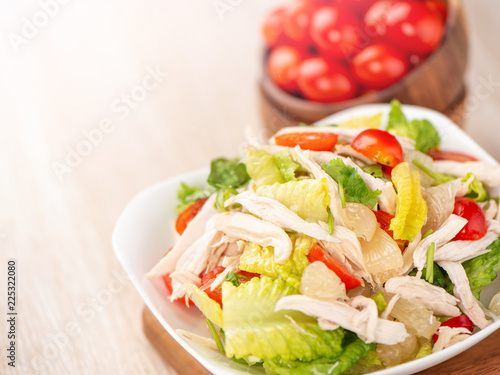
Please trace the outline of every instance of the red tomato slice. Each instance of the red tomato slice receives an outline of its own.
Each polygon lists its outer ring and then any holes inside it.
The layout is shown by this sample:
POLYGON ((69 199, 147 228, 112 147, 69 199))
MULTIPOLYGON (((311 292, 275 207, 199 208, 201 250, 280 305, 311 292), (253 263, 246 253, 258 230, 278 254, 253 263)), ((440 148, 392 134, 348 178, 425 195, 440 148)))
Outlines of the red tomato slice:
POLYGON ((455 207, 452 213, 468 220, 467 224, 462 229, 454 238, 453 240, 469 240, 473 241, 482 238, 486 234, 488 226, 484 212, 476 202, 469 198, 461 197, 459 198, 455 198, 455 207))
MULTIPOLYGON (((394 235, 392 230, 388 229, 390 228, 390 223, 394 216, 384 211, 380 210, 374 212, 377 220, 380 225, 381 229, 385 231, 388 234, 394 239, 394 235)), ((408 243, 408 241, 404 240, 395 240, 396 244, 397 243, 401 250, 403 252, 405 248, 408 243)))
POLYGON ((433 160, 451 160, 459 162, 474 161, 480 160, 471 155, 455 151, 450 151, 438 149, 433 149, 428 151, 427 150, 427 154, 432 157, 433 160))
POLYGON ((406 75, 409 69, 407 58, 397 50, 388 45, 381 43, 374 43, 361 50, 352 60, 353 71, 356 78, 360 82, 368 89, 373 89, 380 90, 388 87, 399 81, 402 77, 406 75))
POLYGON ((358 134, 358 136, 351 142, 351 147, 366 157, 383 165, 393 167, 404 161, 404 156, 402 148, 396 137, 386 131, 378 129, 367 129, 358 134))
POLYGON ((190 205, 178 216, 175 225, 176 230, 181 236, 188 224, 198 213, 201 209, 208 198, 201 198, 190 205))
MULTIPOLYGON (((454 317, 440 324, 442 325, 439 326, 447 326, 452 328, 456 328, 460 327, 465 328, 471 332, 471 334, 474 328, 474 324, 467 315, 459 315, 461 316, 454 317)), ((434 333, 433 337, 433 341, 435 344, 438 339, 439 335, 434 333)))
POLYGON ((346 100, 354 98, 358 90, 357 84, 352 75, 343 65, 332 61, 328 61, 321 57, 313 57, 305 60, 299 65, 297 76, 297 83, 301 93, 306 99, 314 101, 328 103, 346 100))
POLYGON ((290 147, 294 147, 298 145, 302 149, 317 151, 332 151, 336 144, 338 139, 338 135, 332 133, 314 132, 308 133, 291 133, 279 135, 275 139, 276 144, 280 146, 290 147))
POLYGON ((323 248, 316 244, 311 249, 308 256, 308 260, 312 263, 316 261, 320 261, 324 263, 327 267, 337 275, 345 285, 346 289, 352 289, 357 287, 361 285, 361 281, 349 272, 344 265, 325 252, 323 248))

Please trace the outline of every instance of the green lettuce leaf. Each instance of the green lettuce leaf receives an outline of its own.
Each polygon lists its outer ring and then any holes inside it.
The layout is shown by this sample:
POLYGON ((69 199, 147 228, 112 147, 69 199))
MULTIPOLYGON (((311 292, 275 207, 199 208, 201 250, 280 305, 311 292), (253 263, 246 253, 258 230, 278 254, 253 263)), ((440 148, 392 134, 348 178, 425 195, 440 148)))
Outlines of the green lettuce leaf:
POLYGON ((497 276, 500 271, 500 237, 486 248, 492 250, 487 253, 466 261, 462 264, 468 277, 471 289, 475 297, 479 300, 480 298, 480 294, 483 288, 491 283, 497 276))
POLYGON ((303 170, 299 164, 293 161, 289 151, 287 150, 283 150, 273 154, 273 159, 279 170, 281 175, 285 182, 292 181, 296 180, 295 172, 303 170))
POLYGON ((276 183, 272 185, 261 186, 257 188, 256 193, 262 196, 274 199, 278 201, 293 211, 304 220, 315 220, 328 221, 327 207, 329 203, 329 198, 328 187, 326 179, 316 180, 318 179, 307 179, 298 181, 290 181, 282 184, 276 183))
POLYGON ((180 203, 179 203, 175 209, 175 212, 177 215, 184 211, 189 205, 198 200, 210 196, 214 191, 214 189, 208 188, 203 189, 197 186, 190 186, 181 181, 180 186, 177 191, 177 196, 180 203))
POLYGON ((277 360, 264 362, 264 368, 268 369, 279 375, 335 375, 342 374, 348 370, 351 366, 360 360, 368 356, 368 353, 376 349, 376 344, 367 344, 357 337, 353 342, 347 344, 340 355, 335 358, 322 358, 312 361, 288 361, 288 362, 277 360))
POLYGON ((380 190, 372 191, 368 188, 365 182, 353 167, 345 165, 341 159, 334 159, 329 162, 321 165, 322 169, 330 175, 339 185, 339 189, 344 193, 345 201, 360 203, 369 206, 373 208, 377 203, 379 198, 378 196, 381 192, 380 190))
POLYGON ((254 181, 257 186, 268 185, 276 183, 283 183, 296 180, 295 173, 300 168, 299 164, 293 161, 288 150, 283 150, 272 155, 262 150, 248 149, 245 153, 244 161, 249 175, 254 181))
POLYGON ((231 282, 224 282, 222 286, 223 316, 226 354, 228 358, 244 359, 250 363, 279 360, 287 362, 299 359, 306 361, 310 361, 320 358, 337 358, 342 352, 342 342, 345 332, 342 328, 331 331, 325 331, 320 329, 315 319, 296 311, 274 311, 276 303, 279 299, 287 295, 299 293, 296 289, 279 279, 274 280, 265 276, 253 278, 248 282, 236 287, 231 282))
POLYGON ((220 188, 222 187, 235 189, 245 184, 250 178, 246 170, 245 164, 241 163, 238 158, 231 159, 221 158, 212 160, 211 165, 211 170, 207 180, 208 184, 216 188, 220 188))
MULTIPOLYGON (((490 197, 489 193, 484 186, 483 183, 474 176, 473 180, 469 186, 467 194, 465 196, 474 200, 477 202, 483 202, 489 199, 490 197)), ((469 172, 465 176, 462 180, 464 182, 468 180, 473 174, 469 172)))
POLYGON ((247 243, 240 258, 239 268, 244 271, 260 274, 274 278, 280 278, 296 289, 299 289, 301 275, 309 263, 308 258, 309 251, 316 241, 309 236, 295 234, 290 236, 293 246, 291 255, 287 261, 283 264, 277 263, 275 259, 273 247, 262 247, 253 243, 247 243))
POLYGON ((408 121, 402 111, 398 100, 393 100, 391 103, 391 109, 389 113, 389 121, 386 130, 399 135, 408 137, 415 140, 415 148, 424 153, 429 150, 437 147, 440 143, 440 137, 434 126, 427 120, 416 120, 408 121))

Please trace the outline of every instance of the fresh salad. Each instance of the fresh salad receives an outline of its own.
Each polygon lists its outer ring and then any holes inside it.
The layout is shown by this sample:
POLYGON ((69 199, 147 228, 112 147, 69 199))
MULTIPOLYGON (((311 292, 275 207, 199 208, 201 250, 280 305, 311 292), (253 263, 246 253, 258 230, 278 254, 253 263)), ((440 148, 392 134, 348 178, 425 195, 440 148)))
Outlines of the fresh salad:
POLYGON ((482 290, 494 280, 500 271, 500 220, 499 199, 492 194, 500 184, 500 165, 491 165, 465 153, 440 149, 440 134, 427 119, 408 120, 395 99, 386 119, 381 113, 321 127, 301 126, 282 129, 266 142, 250 138, 243 158, 212 160, 206 187, 181 184, 178 193, 179 203, 175 227, 180 237, 147 276, 163 278, 170 300, 197 307, 205 316, 213 338, 203 341, 234 361, 264 368, 267 374, 363 374, 417 359, 441 350, 461 341, 500 318, 500 291, 486 307, 479 301, 482 290))

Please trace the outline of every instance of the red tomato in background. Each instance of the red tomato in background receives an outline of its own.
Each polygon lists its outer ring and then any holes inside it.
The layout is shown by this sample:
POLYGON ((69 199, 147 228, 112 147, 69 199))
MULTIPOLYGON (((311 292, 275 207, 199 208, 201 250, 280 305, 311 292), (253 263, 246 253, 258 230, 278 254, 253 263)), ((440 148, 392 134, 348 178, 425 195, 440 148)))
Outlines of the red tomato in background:
POLYGON ((327 253, 325 251, 323 248, 316 244, 311 248, 308 257, 309 262, 312 263, 316 261, 320 261, 324 263, 327 267, 337 275, 345 285, 346 289, 352 289, 357 287, 361 285, 361 281, 349 272, 343 264, 335 259, 327 253))
POLYGON ((196 201, 190 205, 177 217, 175 225, 176 230, 181 236, 188 224, 198 213, 201 209, 208 198, 206 198, 202 198, 196 201))
POLYGON ((368 10, 371 5, 377 1, 378 0, 337 0, 338 7, 339 6, 345 7, 347 8, 354 12, 358 15, 362 15, 368 10))
POLYGON ((296 48, 289 46, 280 46, 273 49, 268 57, 267 66, 268 73, 273 82, 286 91, 293 92, 298 90, 297 82, 299 65, 303 58, 301 53, 296 48))
POLYGON ((447 6, 445 2, 441 0, 426 0, 426 5, 431 9, 438 13, 443 21, 443 23, 446 21, 447 17, 448 10, 447 6))
POLYGON ((334 7, 322 7, 316 10, 312 16, 310 30, 311 36, 314 44, 322 54, 331 58, 350 60, 356 47, 360 45, 360 36, 361 24, 359 18, 346 7, 334 7))
POLYGON ((312 133, 306 132, 308 133, 293 133, 283 134, 276 137, 275 141, 278 146, 293 147, 298 146, 302 149, 317 151, 332 151, 336 144, 338 139, 338 135, 337 134, 321 132, 312 133))
POLYGON ((303 61, 300 65, 298 70, 297 81, 298 87, 305 98, 324 103, 346 100, 353 98, 357 92, 357 86, 353 78, 347 69, 340 64, 327 62, 324 58, 318 57, 314 57, 303 61))
POLYGON ((397 82, 407 73, 409 69, 406 57, 395 49, 387 45, 379 43, 375 43, 361 50, 352 60, 353 71, 357 80, 367 88, 372 89, 383 89, 397 82))
POLYGON ((404 161, 404 156, 402 148, 395 136, 386 131, 378 129, 367 129, 358 134, 351 144, 352 148, 366 157, 381 164, 393 167, 404 161))
POLYGON ((314 7, 306 0, 295 0, 286 6, 286 14, 284 19, 283 30, 284 34, 291 40, 302 45, 303 46, 310 43, 311 39, 309 32, 311 17, 314 7))
POLYGON ((383 0, 375 3, 366 13, 364 19, 366 25, 374 36, 383 37, 395 47, 408 53, 423 54, 427 54, 433 51, 439 44, 442 38, 444 31, 444 23, 442 17, 436 10, 432 9, 424 2, 420 1, 398 0, 383 0))
POLYGON ((469 198, 461 197, 459 198, 455 198, 455 207, 452 213, 468 220, 468 222, 462 229, 452 240, 469 240, 473 241, 482 238, 486 234, 488 226, 484 212, 476 202, 469 198))
POLYGON ((286 42, 286 38, 283 31, 283 27, 286 11, 284 7, 279 7, 270 12, 266 18, 263 25, 262 31, 265 42, 268 47, 273 47, 279 44, 286 42))
MULTIPOLYGON (((474 324, 467 315, 459 315, 461 316, 454 317, 443 322, 440 326, 445 326, 453 328, 465 328, 471 332, 471 334, 474 328, 474 324)), ((439 335, 434 333, 433 337, 433 341, 435 344, 438 339, 439 335)))
POLYGON ((451 160, 459 162, 473 161, 477 161, 479 160, 475 157, 464 153, 454 151, 450 151, 438 149, 434 149, 427 151, 427 154, 432 157, 433 160, 451 160))

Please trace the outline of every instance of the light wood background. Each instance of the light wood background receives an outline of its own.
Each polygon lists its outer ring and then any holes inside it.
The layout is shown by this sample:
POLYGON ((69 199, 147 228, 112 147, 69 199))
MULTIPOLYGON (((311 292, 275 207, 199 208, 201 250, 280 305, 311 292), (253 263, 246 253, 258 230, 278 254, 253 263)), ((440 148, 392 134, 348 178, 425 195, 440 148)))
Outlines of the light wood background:
MULTIPOLYGON (((2 349, 6 340, 6 265, 9 258, 17 258, 17 369, 6 367, 4 352, 0 361, 0 374, 174 374, 173 370, 162 361, 143 334, 141 326, 142 301, 125 276, 113 253, 110 240, 113 226, 128 201, 143 188, 170 177, 205 166, 213 157, 236 155, 242 148, 244 127, 260 127, 257 85, 260 53, 259 20, 276 1, 186 0, 182 1, 138 0, 58 0, 66 3, 44 9, 40 6, 51 1, 4 0, 0 6, 0 182, 0 340, 2 349), (217 13, 213 4, 229 4, 223 14, 217 13), (137 100, 125 105, 129 93, 137 100), (96 134, 100 125, 105 127, 106 133, 96 134), (147 76, 156 71, 156 83, 147 76), (86 156, 75 159, 76 149, 86 156), (86 139, 93 135, 94 145, 86 139)), ((472 54, 467 79, 469 88, 467 132, 499 161, 500 78, 499 11, 495 0, 464 0, 470 24, 472 54)))

